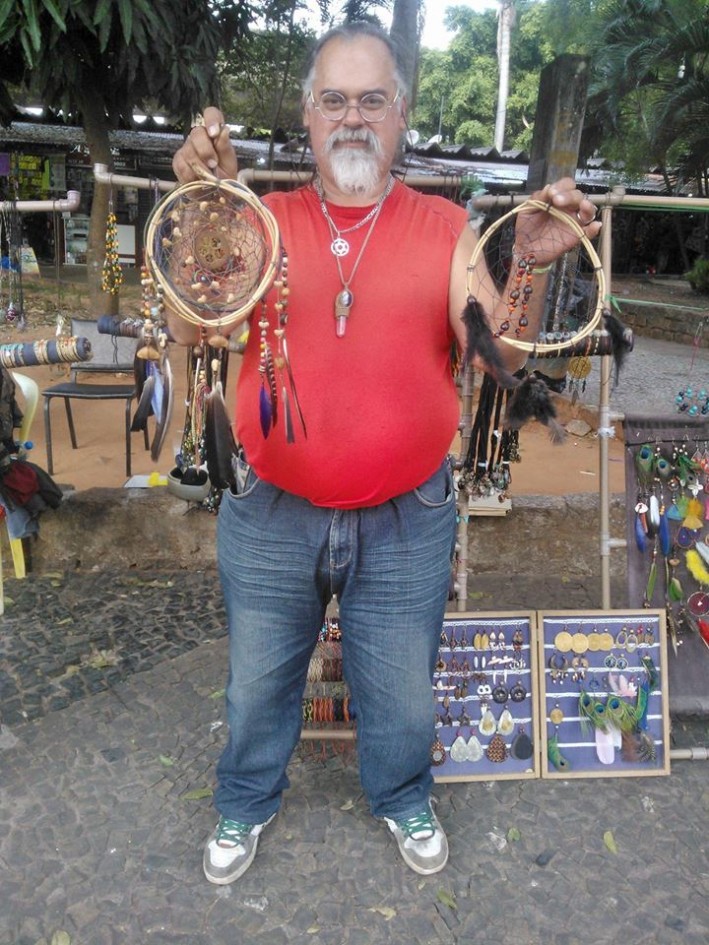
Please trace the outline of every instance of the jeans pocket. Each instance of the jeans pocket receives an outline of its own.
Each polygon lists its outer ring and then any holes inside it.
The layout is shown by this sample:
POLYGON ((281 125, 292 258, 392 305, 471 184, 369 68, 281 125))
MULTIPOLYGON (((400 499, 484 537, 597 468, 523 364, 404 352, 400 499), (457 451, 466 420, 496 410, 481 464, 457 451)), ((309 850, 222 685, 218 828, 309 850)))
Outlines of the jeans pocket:
POLYGON ((447 457, 437 471, 427 480, 412 491, 422 505, 431 508, 438 508, 448 505, 453 501, 454 491, 453 475, 450 461, 447 457))
POLYGON ((247 461, 243 449, 239 449, 234 455, 232 459, 233 480, 228 490, 228 494, 233 498, 237 499, 241 499, 252 493, 260 480, 252 468, 247 461))

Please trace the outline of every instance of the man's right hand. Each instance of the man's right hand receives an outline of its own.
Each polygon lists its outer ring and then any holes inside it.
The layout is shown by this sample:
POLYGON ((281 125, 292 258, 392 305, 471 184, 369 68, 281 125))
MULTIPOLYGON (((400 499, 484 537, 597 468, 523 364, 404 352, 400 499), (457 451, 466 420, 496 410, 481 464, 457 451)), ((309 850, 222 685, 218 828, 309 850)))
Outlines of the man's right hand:
POLYGON ((238 165, 236 155, 229 138, 229 131, 221 111, 214 107, 207 107, 203 114, 203 124, 193 127, 185 141, 173 157, 173 169, 178 180, 182 184, 201 179, 207 175, 223 179, 236 179, 238 165))

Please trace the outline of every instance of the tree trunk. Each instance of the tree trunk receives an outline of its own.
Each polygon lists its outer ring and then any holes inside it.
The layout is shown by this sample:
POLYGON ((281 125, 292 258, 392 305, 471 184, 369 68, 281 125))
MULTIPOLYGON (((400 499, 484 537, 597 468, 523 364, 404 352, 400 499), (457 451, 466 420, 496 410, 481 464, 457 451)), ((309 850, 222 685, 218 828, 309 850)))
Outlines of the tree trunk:
POLYGON ((403 77, 410 91, 409 102, 410 109, 415 106, 417 91, 421 28, 420 27, 421 0, 394 0, 392 23, 390 34, 399 47, 404 73, 403 77))
MULTIPOLYGON (((119 295, 104 293, 101 288, 102 268, 105 255, 105 236, 110 194, 110 186, 94 182, 93 199, 91 203, 91 209, 87 255, 87 284, 90 309, 93 316, 97 317, 103 314, 118 314, 119 295)), ((110 171, 113 165, 109 138, 110 124, 104 112, 100 96, 92 97, 88 95, 79 104, 92 168, 95 163, 104 164, 110 171)))
POLYGON ((509 72, 511 35, 515 22, 516 16, 513 0, 500 0, 500 8, 498 12, 498 26, 497 49, 499 79, 498 84, 498 96, 494 137, 494 146, 498 152, 502 152, 504 148, 504 142, 506 118, 506 110, 509 91, 509 72))

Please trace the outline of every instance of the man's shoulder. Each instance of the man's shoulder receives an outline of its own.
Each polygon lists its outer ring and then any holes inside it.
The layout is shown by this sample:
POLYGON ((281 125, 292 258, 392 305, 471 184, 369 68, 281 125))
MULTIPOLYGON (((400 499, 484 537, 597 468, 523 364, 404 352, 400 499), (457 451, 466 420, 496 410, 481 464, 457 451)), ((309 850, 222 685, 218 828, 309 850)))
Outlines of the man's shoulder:
POLYGON ((402 199, 408 201, 422 212, 445 218, 451 224, 457 226, 467 221, 467 212, 464 207, 443 196, 416 190, 403 181, 401 189, 402 199))
POLYGON ((265 194, 261 198, 262 202, 272 209, 289 205, 295 205, 302 202, 305 198, 310 185, 303 185, 293 189, 283 190, 275 190, 265 194))

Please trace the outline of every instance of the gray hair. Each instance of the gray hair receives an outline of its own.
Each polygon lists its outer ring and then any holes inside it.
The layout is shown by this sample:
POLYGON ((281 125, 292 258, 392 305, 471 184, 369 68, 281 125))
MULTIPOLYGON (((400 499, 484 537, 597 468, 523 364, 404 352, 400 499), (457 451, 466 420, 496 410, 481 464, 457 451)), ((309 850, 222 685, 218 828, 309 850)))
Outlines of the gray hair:
POLYGON ((357 21, 338 26, 331 29, 318 39, 311 53, 305 78, 303 82, 303 93, 306 97, 311 91, 314 83, 317 60, 324 47, 330 42, 336 39, 341 39, 345 42, 350 42, 361 37, 369 37, 379 40, 387 49, 394 64, 393 77, 401 97, 407 97, 407 90, 406 83, 403 78, 404 73, 402 56, 397 44, 383 29, 367 21, 357 21))

